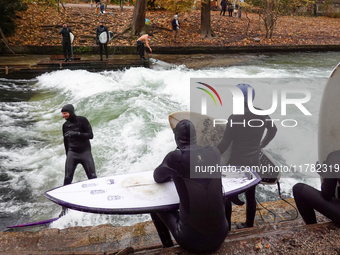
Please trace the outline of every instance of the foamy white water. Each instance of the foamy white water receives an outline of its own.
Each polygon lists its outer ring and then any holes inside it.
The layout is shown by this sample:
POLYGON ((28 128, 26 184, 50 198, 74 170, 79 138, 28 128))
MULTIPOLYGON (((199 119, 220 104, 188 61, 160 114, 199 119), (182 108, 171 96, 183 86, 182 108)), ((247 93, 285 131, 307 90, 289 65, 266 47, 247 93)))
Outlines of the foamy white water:
MULTIPOLYGON (((123 71, 93 73, 82 70, 74 71, 66 70, 45 74, 32 81, 13 81, 0 80, 0 90, 5 91, 13 91, 19 95, 17 100, 3 100, 0 104, 0 171, 0 215, 5 219, 0 226, 2 228, 7 225, 47 219, 58 216, 61 210, 59 206, 46 199, 43 195, 44 191, 63 185, 65 154, 61 129, 63 122, 60 111, 63 105, 70 103, 74 105, 77 115, 87 116, 92 126, 95 137, 91 142, 98 177, 124 173, 151 170, 159 165, 166 154, 176 147, 167 117, 171 112, 190 109, 190 78, 237 78, 252 79, 256 92, 255 105, 265 109, 269 108, 272 86, 279 88, 299 86, 307 89, 313 94, 306 106, 313 116, 304 116, 297 109, 288 109, 287 118, 295 118, 299 124, 296 128, 285 128, 278 124, 278 134, 267 148, 282 164, 288 165, 313 164, 317 159, 317 128, 318 114, 323 88, 331 71, 337 63, 336 54, 330 53, 254 55, 248 65, 193 70, 180 67, 170 70, 157 70, 141 68, 133 68, 123 71)), ((50 226, 59 228, 105 224, 129 225, 150 219, 148 215, 123 216, 109 215, 100 215, 71 211, 65 216, 50 226)), ((320 185, 319 179, 303 173, 282 175, 281 186, 284 196, 292 196, 291 187, 298 182, 305 182, 316 187, 320 185)), ((277 186, 260 186, 257 193, 260 200, 277 199, 277 186)), ((81 166, 78 166, 73 182, 85 180, 86 176, 81 166)), ((272 114, 272 118, 283 119, 279 111, 272 114)))

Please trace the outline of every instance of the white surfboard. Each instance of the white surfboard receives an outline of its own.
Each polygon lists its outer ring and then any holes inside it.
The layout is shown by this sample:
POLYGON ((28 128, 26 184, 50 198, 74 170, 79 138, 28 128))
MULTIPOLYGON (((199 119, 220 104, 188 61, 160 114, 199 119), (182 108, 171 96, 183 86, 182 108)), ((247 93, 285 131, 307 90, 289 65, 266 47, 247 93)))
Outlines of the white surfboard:
POLYGON ((102 32, 99 36, 99 39, 100 43, 104 44, 111 40, 113 37, 113 32, 111 31, 109 31, 109 39, 107 38, 107 34, 106 32, 102 32))
MULTIPOLYGON (((190 120, 194 125, 196 130, 197 136, 197 141, 198 145, 205 146, 217 146, 220 142, 222 140, 226 125, 220 125, 213 126, 213 118, 208 116, 193 112, 185 111, 179 111, 173 113, 169 115, 169 120, 171 128, 174 129, 178 122, 184 119, 190 120)), ((272 158, 268 152, 262 149, 260 153, 260 162, 262 166, 266 166, 270 165, 274 171, 260 172, 258 173, 262 179, 262 184, 276 184, 279 180, 281 176, 281 171, 278 171, 279 168, 274 169, 275 166, 277 166, 277 162, 272 158)), ((230 157, 232 144, 231 144, 226 152, 222 156, 221 160, 221 164, 226 165, 230 157)))
POLYGON ((168 63, 164 61, 153 58, 149 58, 149 61, 154 65, 155 65, 159 66, 164 69, 169 69, 175 67, 175 65, 168 63))
MULTIPOLYGON (((153 211, 162 211, 166 210, 177 209, 179 205, 179 198, 174 184, 172 181, 160 184, 156 183, 153 178, 153 171, 133 173, 99 178, 98 178, 72 184, 64 186, 45 192, 44 196, 56 203, 69 208, 81 211, 105 214, 132 214, 149 213, 153 211)), ((261 179, 258 175, 247 172, 239 172, 234 170, 224 175, 229 178, 222 178, 223 187, 225 196, 228 196, 240 193, 253 186, 259 183, 261 179)))
POLYGON ((340 150, 340 89, 340 62, 334 69, 331 74, 328 80, 324 89, 320 107, 318 127, 318 160, 321 165, 327 158, 328 154, 336 150, 340 150))
POLYGON ((71 31, 69 34, 70 36, 70 41, 72 45, 74 40, 74 35, 71 31))

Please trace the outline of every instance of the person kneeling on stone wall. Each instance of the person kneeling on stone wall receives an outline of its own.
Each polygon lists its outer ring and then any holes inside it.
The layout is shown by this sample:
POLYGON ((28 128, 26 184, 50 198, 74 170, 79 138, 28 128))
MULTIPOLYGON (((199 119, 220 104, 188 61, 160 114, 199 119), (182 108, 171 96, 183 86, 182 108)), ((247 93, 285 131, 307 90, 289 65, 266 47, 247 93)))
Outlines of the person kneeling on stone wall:
MULTIPOLYGON (((231 208, 225 208, 225 205, 222 191, 221 172, 212 175, 208 174, 203 176, 192 178, 191 174, 195 172, 195 166, 214 166, 220 163, 220 153, 216 147, 205 147, 197 145, 195 126, 188 120, 182 120, 177 125, 174 130, 175 139, 177 144, 177 149, 167 154, 160 166, 157 167, 154 172, 154 178, 157 183, 161 183, 169 181, 172 179, 175 184, 180 200, 179 210, 173 210, 161 212, 152 212, 151 216, 163 245, 163 247, 171 247, 173 244, 169 231, 169 229, 178 244, 183 248, 191 252, 197 253, 206 252, 212 252, 218 249, 225 239, 229 231, 230 222, 231 208)), ((204 173, 195 173, 200 175, 204 173)))

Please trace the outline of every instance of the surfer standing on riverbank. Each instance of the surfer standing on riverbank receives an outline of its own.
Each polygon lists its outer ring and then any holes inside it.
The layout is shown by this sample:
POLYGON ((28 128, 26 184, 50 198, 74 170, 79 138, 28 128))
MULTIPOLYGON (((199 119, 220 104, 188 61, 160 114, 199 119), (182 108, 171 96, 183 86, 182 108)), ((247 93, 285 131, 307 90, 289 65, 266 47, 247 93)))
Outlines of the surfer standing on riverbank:
POLYGON ((67 60, 71 62, 71 44, 70 33, 72 32, 70 28, 69 29, 66 23, 63 23, 62 27, 59 31, 59 34, 61 34, 63 39, 62 42, 63 49, 64 53, 64 60, 62 61, 66 62, 67 60))
MULTIPOLYGON (((238 84, 237 86, 242 92, 244 96, 244 115, 232 115, 229 117, 226 129, 223 138, 217 147, 222 155, 229 147, 232 142, 231 155, 227 165, 236 166, 247 166, 251 167, 254 166, 258 168, 260 167, 259 154, 261 149, 268 145, 269 142, 275 137, 277 130, 276 126, 268 115, 256 115, 251 112, 248 107, 248 91, 252 91, 252 100, 254 100, 255 94, 255 90, 249 84, 238 84), (248 125, 241 125, 241 123, 249 123, 250 121, 253 125, 252 126, 248 125), (260 126, 256 126, 256 123, 265 123, 260 126), (267 130, 265 137, 262 139, 265 130, 267 130)), ((237 229, 253 227, 256 210, 256 204, 255 193, 256 185, 245 192, 246 200, 246 222, 244 223, 237 224, 237 229)), ((242 202, 236 198, 230 200, 240 205, 242 202)))
POLYGON ((154 174, 154 178, 156 182, 161 183, 173 180, 180 199, 179 211, 169 211, 154 213, 150 213, 164 248, 174 246, 169 231, 170 230, 177 243, 183 248, 191 252, 199 253, 204 252, 212 252, 219 248, 227 236, 229 229, 229 225, 227 219, 231 212, 231 208, 225 208, 222 190, 221 173, 216 172, 213 176, 208 173, 199 177, 191 178, 192 173, 194 173, 195 166, 214 166, 220 163, 220 154, 216 147, 204 147, 197 145, 195 126, 188 120, 182 120, 176 126, 174 130, 175 139, 177 144, 177 149, 168 153, 160 166, 155 169, 154 174), (225 209, 228 214, 226 219, 225 209))
POLYGON ((100 61, 102 61, 103 48, 104 46, 106 56, 106 60, 108 60, 108 53, 107 44, 109 40, 109 32, 107 27, 103 25, 103 21, 101 21, 100 20, 99 25, 96 30, 96 42, 100 47, 100 61), (105 32, 107 33, 107 39, 106 43, 104 43, 100 42, 99 37, 101 33, 102 33, 105 32))
POLYGON ((152 40, 151 39, 153 36, 153 34, 151 33, 147 34, 145 34, 138 38, 137 41, 137 52, 139 53, 141 61, 142 60, 146 60, 145 55, 145 46, 149 49, 150 53, 151 54, 152 54, 152 50, 150 46, 149 45, 148 40, 152 40))

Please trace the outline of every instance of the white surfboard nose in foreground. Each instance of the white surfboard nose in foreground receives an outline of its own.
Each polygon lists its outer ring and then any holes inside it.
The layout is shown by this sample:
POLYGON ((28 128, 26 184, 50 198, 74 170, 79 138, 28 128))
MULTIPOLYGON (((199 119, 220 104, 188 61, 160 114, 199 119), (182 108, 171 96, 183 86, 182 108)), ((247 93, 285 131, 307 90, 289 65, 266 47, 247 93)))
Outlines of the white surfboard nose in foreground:
MULTIPOLYGON (((149 213, 153 211, 161 211, 173 209, 177 209, 179 205, 179 198, 173 181, 160 184, 156 183, 153 178, 153 171, 147 171, 99 178, 93 179, 56 188, 44 193, 47 198, 56 203, 69 208, 81 211, 96 213, 111 214, 130 214, 149 213)), ((232 173, 234 178, 223 178, 222 180, 224 191, 226 196, 237 194, 254 185, 258 184, 261 178, 254 174, 247 174, 239 172, 240 173, 232 173)))

